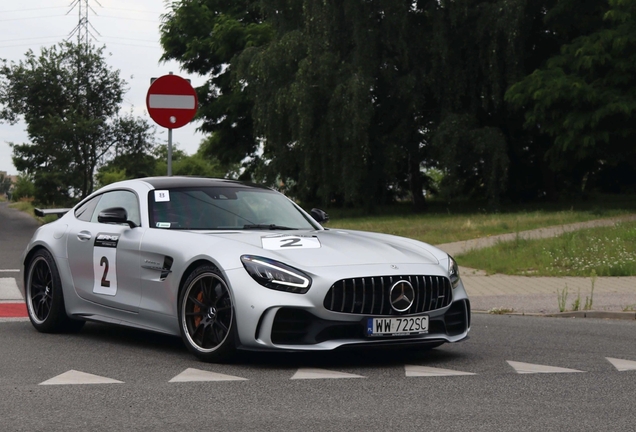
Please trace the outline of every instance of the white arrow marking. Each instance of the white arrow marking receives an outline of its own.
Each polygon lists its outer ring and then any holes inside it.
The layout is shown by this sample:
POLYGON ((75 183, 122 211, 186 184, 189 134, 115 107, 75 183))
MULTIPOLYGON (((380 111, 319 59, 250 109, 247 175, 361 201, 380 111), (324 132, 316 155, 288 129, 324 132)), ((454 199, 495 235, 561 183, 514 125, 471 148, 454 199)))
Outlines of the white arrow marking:
POLYGON ((365 378, 364 376, 322 369, 312 368, 300 368, 294 375, 291 379, 331 379, 354 378, 365 378))
POLYGON ((117 380, 74 370, 69 370, 69 371, 41 383, 39 385, 67 385, 90 384, 106 384, 123 383, 117 380))
POLYGON ((200 370, 192 368, 188 368, 180 374, 171 379, 169 382, 197 382, 220 381, 237 381, 248 380, 245 378, 212 372, 200 370))
POLYGON ((154 94, 150 94, 148 103, 149 108, 164 109, 190 109, 190 110, 195 108, 195 99, 193 95, 172 95, 154 94))
POLYGON ((16 282, 15 278, 0 278, 0 300, 22 300, 23 298, 19 289, 16 282))
POLYGON ((506 362, 515 369, 517 373, 522 374, 547 373, 564 373, 585 372, 579 370, 557 367, 541 365, 520 362, 510 361, 506 362))
POLYGON ((612 358, 605 358, 619 371, 623 371, 636 370, 636 361, 634 361, 612 358))
POLYGON ((472 375, 476 375, 473 373, 460 371, 447 369, 428 367, 424 366, 410 365, 405 365, 405 371, 407 377, 423 377, 446 376, 455 376, 472 375))

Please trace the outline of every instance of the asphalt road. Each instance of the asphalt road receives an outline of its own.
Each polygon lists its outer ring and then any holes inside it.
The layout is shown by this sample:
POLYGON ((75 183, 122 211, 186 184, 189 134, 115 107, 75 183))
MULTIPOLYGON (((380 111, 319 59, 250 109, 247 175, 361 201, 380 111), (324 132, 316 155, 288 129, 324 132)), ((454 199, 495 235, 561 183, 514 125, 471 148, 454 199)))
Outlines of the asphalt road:
POLYGON ((22 212, 8 207, 8 202, 0 202, 0 270, 13 269, 18 269, 20 255, 26 246, 30 238, 39 225, 34 218, 22 212))
POLYGON ((12 431, 161 430, 322 430, 329 431, 434 430, 493 431, 633 430, 636 371, 619 371, 605 357, 636 360, 636 328, 633 322, 476 315, 470 339, 459 344, 443 346, 428 352, 373 351, 321 354, 245 354, 232 365, 201 364, 185 350, 179 339, 99 324, 88 324, 81 333, 70 335, 46 335, 37 333, 28 322, 0 322, 0 430, 12 431), (115 384, 45 385, 40 384, 72 369, 121 381, 115 384), (168 382, 188 368, 241 377, 241 381, 168 382), (405 375, 405 365, 428 366, 476 374, 461 376, 413 377, 405 375), (519 374, 507 361, 521 362, 580 370, 572 373, 519 374), (344 379, 291 379, 302 368, 316 368, 362 376, 344 379))
MULTIPOLYGON (((607 358, 627 360, 636 367, 636 322, 627 321, 474 315, 470 340, 429 351, 375 351, 310 354, 244 353, 234 364, 220 365, 201 363, 188 353, 178 338, 89 322, 79 334, 51 335, 37 333, 28 321, 0 322, 0 431, 154 431, 158 430, 333 431, 437 430, 454 431, 506 431, 633 430, 635 422, 636 370, 621 371, 607 358), (169 382, 190 369, 234 377, 237 381, 169 382), (118 381, 117 383, 61 385, 54 381, 75 371, 118 381), (521 374, 509 361, 571 369, 579 372, 521 374), (472 375, 450 376, 409 376, 418 367, 440 368, 472 375), (343 378, 300 379, 309 367, 347 376, 343 378)), ((8 224, 0 203, 0 268, 17 268, 19 254, 35 226, 27 217, 8 224)))

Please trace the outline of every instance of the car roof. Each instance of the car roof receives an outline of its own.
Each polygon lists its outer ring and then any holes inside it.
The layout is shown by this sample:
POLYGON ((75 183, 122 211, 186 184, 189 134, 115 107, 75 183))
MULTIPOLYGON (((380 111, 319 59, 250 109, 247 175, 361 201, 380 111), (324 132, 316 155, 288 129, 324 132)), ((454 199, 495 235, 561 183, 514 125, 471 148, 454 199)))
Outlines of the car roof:
POLYGON ((165 189, 191 187, 234 187, 266 189, 269 190, 269 188, 259 185, 251 183, 224 179, 199 177, 177 176, 153 177, 139 179, 149 184, 155 189, 165 189))

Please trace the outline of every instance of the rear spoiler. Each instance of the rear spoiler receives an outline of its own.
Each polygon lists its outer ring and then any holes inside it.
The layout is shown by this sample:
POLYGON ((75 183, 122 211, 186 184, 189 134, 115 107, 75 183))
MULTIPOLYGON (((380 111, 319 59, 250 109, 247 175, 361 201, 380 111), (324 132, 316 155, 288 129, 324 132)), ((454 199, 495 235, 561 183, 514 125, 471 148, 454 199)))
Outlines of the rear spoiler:
POLYGON ((43 209, 35 208, 34 211, 35 215, 39 217, 44 217, 48 215, 57 215, 58 218, 60 218, 69 211, 72 210, 68 208, 48 209, 43 209))

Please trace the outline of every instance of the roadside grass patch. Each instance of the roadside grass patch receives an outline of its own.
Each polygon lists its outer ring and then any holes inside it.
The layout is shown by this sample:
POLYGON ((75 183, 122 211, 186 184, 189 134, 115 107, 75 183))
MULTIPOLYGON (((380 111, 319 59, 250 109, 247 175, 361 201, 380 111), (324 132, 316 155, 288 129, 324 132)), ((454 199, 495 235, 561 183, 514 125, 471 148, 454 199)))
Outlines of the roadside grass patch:
MULTIPOLYGON (((599 215, 592 211, 577 211, 573 210, 557 211, 546 211, 539 210, 528 212, 517 212, 488 214, 484 213, 458 214, 419 214, 346 218, 332 217, 331 221, 327 224, 327 228, 336 229, 347 229, 385 233, 412 238, 432 244, 440 244, 491 236, 501 234, 599 219, 599 215)), ((601 216, 608 218, 628 214, 623 210, 608 210, 601 216)))
POLYGON ((38 217, 34 215, 34 207, 32 198, 26 198, 13 203, 9 204, 9 207, 16 209, 20 211, 28 214, 32 216, 41 223, 44 224, 49 223, 57 219, 57 215, 48 215, 43 218, 42 217, 38 217))
POLYGON ((510 308, 498 307, 494 307, 496 308, 492 308, 487 312, 490 314, 501 315, 514 313, 514 309, 510 308))
MULTIPOLYGON (((631 222, 620 222, 610 227, 601 227, 570 232, 554 238, 531 240, 518 239, 508 242, 501 242, 492 247, 468 252, 455 258, 464 266, 484 270, 491 274, 496 273, 512 275, 593 277, 602 276, 636 276, 636 222, 631 222)), ((588 303, 583 307, 592 307, 588 303)), ((592 300, 586 299, 586 304, 592 300)))

